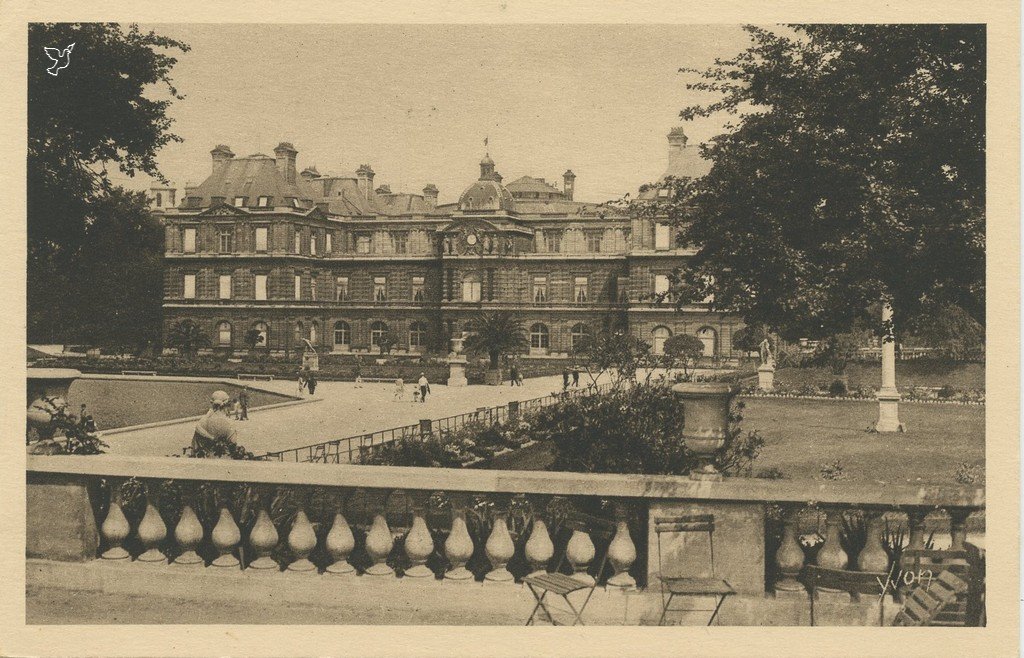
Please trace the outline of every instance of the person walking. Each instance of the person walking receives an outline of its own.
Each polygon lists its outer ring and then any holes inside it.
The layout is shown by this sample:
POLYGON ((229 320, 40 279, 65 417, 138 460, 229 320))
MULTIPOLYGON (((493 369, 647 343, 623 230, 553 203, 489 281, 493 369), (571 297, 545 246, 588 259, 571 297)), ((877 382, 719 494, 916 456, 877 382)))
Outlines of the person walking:
POLYGON ((517 366, 514 361, 510 367, 509 375, 510 379, 510 386, 516 386, 518 383, 518 370, 517 366))
POLYGON ((248 409, 250 402, 250 396, 248 386, 244 386, 239 395, 238 400, 240 407, 240 415, 239 420, 248 420, 248 409))
POLYGON ((570 369, 566 366, 563 370, 562 374, 563 380, 563 392, 568 390, 570 378, 570 369))
POLYGON ((580 372, 578 366, 573 366, 571 374, 572 374, 572 385, 575 389, 579 387, 580 372))
POLYGON ((318 383, 313 373, 309 372, 306 378, 306 385, 310 395, 314 395, 317 384, 318 383))
POLYGON ((306 387, 306 379, 304 371, 300 369, 298 373, 298 394, 301 395, 306 387))
POLYGON ((394 399, 400 401, 404 401, 404 394, 405 392, 403 379, 400 377, 395 380, 394 399))
POLYGON ((420 402, 425 403, 427 395, 430 391, 429 381, 426 377, 424 372, 421 372, 420 376, 417 383, 420 391, 420 402))

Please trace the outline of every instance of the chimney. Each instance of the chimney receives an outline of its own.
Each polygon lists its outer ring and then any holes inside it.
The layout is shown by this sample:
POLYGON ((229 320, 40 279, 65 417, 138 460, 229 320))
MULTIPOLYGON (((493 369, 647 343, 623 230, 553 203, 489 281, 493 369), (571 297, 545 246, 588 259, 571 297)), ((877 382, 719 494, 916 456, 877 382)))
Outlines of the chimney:
POLYGON ((574 183, 576 176, 570 168, 563 174, 564 190, 564 195, 566 199, 572 201, 574 197, 574 183))
POLYGON ((684 153, 688 139, 682 126, 675 126, 670 131, 667 137, 669 144, 669 153, 668 172, 675 172, 685 170, 683 163, 684 157, 684 153))
POLYGON ((423 194, 427 207, 431 209, 436 208, 439 191, 437 187, 433 184, 428 184, 423 189, 423 194))
POLYGON ((274 150, 277 168, 288 184, 294 184, 296 181, 296 157, 298 152, 291 143, 285 142, 281 142, 274 150))
POLYGON ((217 146, 211 151, 212 163, 212 172, 217 173, 222 170, 228 161, 233 158, 235 154, 230 149, 227 145, 222 144, 217 146))
POLYGON ((376 194, 381 195, 388 195, 392 194, 389 184, 383 184, 375 190, 376 194))
POLYGON ((366 200, 370 200, 373 189, 373 181, 375 173, 368 164, 362 164, 357 170, 358 186, 363 195, 366 200))
POLYGON ((309 180, 319 178, 320 174, 314 165, 304 169, 300 174, 300 177, 304 180, 309 180))

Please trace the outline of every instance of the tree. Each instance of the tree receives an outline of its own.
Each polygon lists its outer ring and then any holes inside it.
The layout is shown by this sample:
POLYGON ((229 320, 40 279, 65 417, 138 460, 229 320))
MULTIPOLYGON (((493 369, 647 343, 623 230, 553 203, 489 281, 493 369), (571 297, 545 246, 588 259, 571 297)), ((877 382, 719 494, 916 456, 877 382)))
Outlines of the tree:
POLYGON ((472 354, 484 354, 488 356, 490 370, 498 370, 502 355, 514 354, 528 348, 529 344, 525 330, 521 323, 512 313, 505 311, 479 313, 473 320, 473 333, 466 338, 465 345, 466 351, 472 354))
POLYGON ((250 350, 254 350, 262 345, 264 341, 263 331, 253 328, 248 330, 247 330, 244 336, 244 342, 249 349, 250 350))
POLYGON ((701 78, 686 87, 716 95, 719 100, 681 110, 683 120, 720 114, 740 115, 738 122, 701 149, 714 165, 701 179, 672 181, 669 201, 647 211, 665 213, 683 227, 682 242, 700 246, 679 283, 680 302, 712 296, 711 308, 741 313, 748 324, 762 324, 787 339, 822 338, 846 331, 858 318, 880 325, 868 310, 882 298, 892 304, 895 327, 905 326, 932 304, 957 304, 979 323, 984 323, 985 26, 967 25, 796 25, 785 31, 746 27, 754 43, 747 51, 695 74, 701 78))
POLYGON ((395 344, 395 340, 389 330, 385 330, 381 335, 378 341, 381 356, 382 355, 389 355, 395 344))
POLYGON ((927 345, 934 348, 945 357, 957 361, 982 359, 984 355, 984 327, 961 307, 953 305, 943 305, 933 309, 923 320, 916 323, 914 335, 927 345))
MULTIPOLYGON (((172 121, 166 114, 171 100, 158 98, 153 86, 162 84, 173 99, 181 99, 169 76, 177 59, 161 51, 190 49, 186 44, 131 27, 97 23, 29 24, 27 193, 28 243, 28 326, 30 340, 58 340, 87 339, 95 331, 77 324, 92 315, 87 305, 70 288, 79 259, 84 260, 83 271, 94 272, 98 262, 110 266, 109 252, 88 248, 90 231, 107 220, 107 213, 116 212, 115 222, 126 219, 126 199, 108 200, 115 190, 108 167, 114 167, 128 178, 142 173, 166 182, 156 167, 156 154, 164 144, 182 139, 170 132, 172 121), (50 62, 43 48, 76 43, 69 67, 56 76, 45 73, 50 62)), ((135 259, 135 252, 118 252, 118 259, 135 259)), ((148 251, 140 257, 139 268, 147 268, 148 251)), ((111 289, 97 292, 111 298, 119 293, 111 289)), ((129 319, 139 307, 128 307, 123 312, 129 319)), ((147 322, 145 332, 154 331, 147 322)), ((118 288, 127 278, 116 281, 118 288)))
POLYGON ((680 333, 669 337, 665 342, 663 348, 664 354, 671 362, 679 364, 683 369, 685 377, 689 378, 691 367, 695 366, 698 359, 703 355, 704 345, 700 339, 690 334, 680 333))
POLYGON ((769 331, 762 325, 747 325, 735 331, 732 336, 732 342, 733 348, 746 352, 759 352, 761 343, 764 339, 768 339, 773 352, 777 352, 777 347, 776 343, 772 338, 769 331))
POLYGON ((198 350, 211 344, 209 338, 198 324, 190 319, 184 319, 175 323, 168 331, 165 342, 170 347, 178 349, 180 353, 189 358, 194 357, 198 350))

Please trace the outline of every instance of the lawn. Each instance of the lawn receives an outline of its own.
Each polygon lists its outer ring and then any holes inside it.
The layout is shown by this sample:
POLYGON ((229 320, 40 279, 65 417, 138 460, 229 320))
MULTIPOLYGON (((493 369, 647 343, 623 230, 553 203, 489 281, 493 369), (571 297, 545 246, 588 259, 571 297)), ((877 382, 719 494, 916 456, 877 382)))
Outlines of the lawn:
MULTIPOLYGON (((904 434, 874 434, 865 430, 877 419, 877 403, 872 401, 849 401, 743 398, 745 405, 741 427, 745 430, 758 430, 767 442, 753 470, 778 468, 787 479, 820 480, 822 466, 840 460, 845 481, 869 483, 955 484, 954 473, 958 463, 983 464, 985 457, 985 406, 971 406, 905 403, 900 406, 900 417, 909 430, 904 434)), ((543 470, 552 460, 549 446, 539 446, 510 456, 497 467, 503 469, 543 470)))
MULTIPOLYGON (((896 366, 897 385, 901 388, 914 387, 941 387, 947 384, 958 390, 985 389, 985 365, 981 363, 960 363, 930 359, 899 361, 896 366)), ((817 367, 805 367, 803 368, 779 368, 775 375, 775 381, 779 384, 795 386, 824 384, 825 389, 835 377, 828 369, 817 367)), ((881 369, 878 361, 868 363, 851 363, 847 368, 848 385, 854 389, 864 386, 878 388, 881 380, 881 369)))
MULTIPOLYGON (((220 382, 157 381, 88 378, 76 380, 69 389, 68 400, 71 412, 77 414, 81 404, 86 404, 101 431, 117 428, 199 415, 209 409, 211 393, 221 389, 236 398, 242 387, 220 382)), ((296 398, 250 387, 250 408, 288 401, 296 398)))

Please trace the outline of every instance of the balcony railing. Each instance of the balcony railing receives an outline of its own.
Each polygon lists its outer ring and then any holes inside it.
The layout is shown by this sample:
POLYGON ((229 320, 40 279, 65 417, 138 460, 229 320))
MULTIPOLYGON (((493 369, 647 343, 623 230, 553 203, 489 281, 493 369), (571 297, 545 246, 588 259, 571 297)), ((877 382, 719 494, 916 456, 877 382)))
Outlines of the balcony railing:
MULTIPOLYGON (((892 547, 918 548, 947 536, 950 556, 967 551, 968 517, 985 507, 983 489, 778 481, 742 478, 697 482, 686 477, 444 469, 344 465, 329 469, 279 463, 98 456, 29 456, 28 461, 27 557, 102 564, 106 588, 128 581, 153 589, 151 577, 137 574, 166 572, 183 581, 215 572, 239 574, 214 592, 227 598, 240 596, 260 573, 284 572, 290 578, 399 576, 396 587, 411 593, 419 581, 433 607, 457 606, 460 590, 434 590, 444 582, 477 580, 511 589, 530 572, 561 571, 609 591, 633 591, 642 595, 629 611, 625 599, 605 599, 597 611, 620 623, 651 623, 659 618, 660 574, 669 572, 705 576, 710 568, 736 590, 739 601, 723 606, 722 624, 807 624, 807 595, 800 575, 805 564, 893 574, 892 547), (700 514, 714 517, 714 567, 702 555, 705 545, 687 541, 657 550, 653 519, 672 514, 700 514), (597 526, 614 528, 611 540, 598 538, 597 526)), ((879 596, 852 597, 844 592, 823 593, 845 621, 878 619, 875 606, 898 595, 887 580, 879 583, 879 596)), ((528 611, 520 595, 499 589, 481 604, 513 623, 524 623, 528 611)), ((329 586, 335 600, 346 597, 345 579, 329 586)), ((974 578, 972 601, 980 600, 978 578, 974 578)), ((319 580, 292 581, 315 589, 319 580)), ((955 558, 978 575, 977 564, 955 558)), ((931 566, 937 571, 951 566, 940 561, 931 566)))
POLYGON ((522 401, 513 401, 505 405, 490 407, 438 419, 424 419, 418 423, 361 434, 286 450, 269 452, 258 456, 261 460, 288 462, 340 464, 345 463, 358 463, 360 459, 381 446, 400 440, 417 439, 433 435, 443 436, 448 433, 457 431, 469 424, 482 424, 487 427, 504 422, 519 415, 527 415, 566 398, 607 392, 612 386, 611 382, 522 401))

